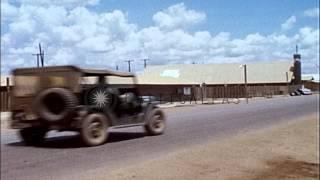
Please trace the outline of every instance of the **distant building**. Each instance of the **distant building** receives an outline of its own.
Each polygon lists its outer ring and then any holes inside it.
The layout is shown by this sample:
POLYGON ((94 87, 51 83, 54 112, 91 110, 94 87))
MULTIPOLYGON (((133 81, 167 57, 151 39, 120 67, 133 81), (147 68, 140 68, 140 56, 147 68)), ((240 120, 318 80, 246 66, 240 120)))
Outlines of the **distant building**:
MULTIPOLYGON (((178 64, 166 65, 148 66, 143 73, 137 76, 137 84, 140 89, 141 95, 148 96, 156 96, 165 101, 174 101, 178 99, 182 96, 187 99, 220 98, 232 98, 247 97, 281 95, 288 94, 301 87, 302 83, 308 88, 315 90, 319 90, 319 84, 311 80, 306 80, 301 77, 301 68, 300 55, 295 53, 293 61, 285 61, 265 62, 241 64, 237 63, 215 64, 178 64)), ((1 110, 9 104, 10 95, 9 91, 13 85, 12 78, 1 76, 1 110)), ((129 88, 134 82, 130 80, 116 77, 106 79, 112 86, 119 86, 128 85, 129 88)), ((94 84, 98 80, 95 78, 83 78, 80 83, 89 84, 94 84)))
MULTIPOLYGON (((181 64, 167 65, 149 66, 142 75, 138 76, 138 83, 144 94, 156 95, 163 94, 188 94, 190 88, 195 87, 202 87, 214 89, 215 88, 220 89, 225 87, 229 88, 228 96, 238 96, 240 97, 245 95, 245 72, 242 64, 229 63, 231 64, 181 64), (231 91, 230 88, 235 87, 231 91)), ((291 85, 296 84, 296 80, 294 76, 295 72, 294 61, 276 61, 278 62, 248 63, 246 65, 246 71, 248 92, 250 96, 262 96, 267 93, 278 94, 285 94, 291 91, 287 88, 291 85), (266 92, 267 89, 270 92, 266 92)))

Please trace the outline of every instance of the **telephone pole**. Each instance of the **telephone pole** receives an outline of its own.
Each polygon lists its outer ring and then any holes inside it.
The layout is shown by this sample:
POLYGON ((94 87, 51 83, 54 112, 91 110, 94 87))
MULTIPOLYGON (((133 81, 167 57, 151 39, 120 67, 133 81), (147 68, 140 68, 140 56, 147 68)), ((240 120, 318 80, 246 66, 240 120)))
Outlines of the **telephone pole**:
POLYGON ((243 68, 244 72, 243 71, 244 75, 244 79, 245 93, 246 102, 248 105, 249 100, 248 102, 248 88, 247 83, 248 85, 247 80, 247 65, 246 64, 240 65, 239 69, 240 68, 243 68))
POLYGON ((147 61, 149 61, 149 59, 145 58, 147 59, 143 59, 140 61, 144 61, 144 68, 148 67, 147 66, 147 61))
POLYGON ((247 79, 247 66, 248 65, 244 64, 244 76, 245 86, 245 90, 246 102, 248 105, 248 94, 247 79))
POLYGON ((37 57, 37 66, 39 69, 39 54, 37 52, 36 54, 32 54, 32 55, 37 57))
POLYGON ((39 42, 39 52, 41 63, 41 67, 44 67, 44 50, 41 50, 41 45, 39 42))
POLYGON ((41 50, 41 45, 39 42, 39 53, 33 54, 32 55, 37 57, 37 66, 39 69, 40 65, 40 61, 41 63, 41 67, 45 66, 44 65, 44 50, 41 50))
POLYGON ((133 60, 126 60, 125 62, 129 63, 128 64, 128 72, 131 72, 131 62, 135 61, 133 60))

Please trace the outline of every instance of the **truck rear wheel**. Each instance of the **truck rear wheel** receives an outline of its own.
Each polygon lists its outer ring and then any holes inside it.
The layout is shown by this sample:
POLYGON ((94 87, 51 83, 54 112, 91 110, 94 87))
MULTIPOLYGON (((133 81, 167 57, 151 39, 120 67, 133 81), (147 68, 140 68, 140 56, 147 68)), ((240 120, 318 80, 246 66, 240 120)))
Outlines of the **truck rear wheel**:
POLYGON ((47 132, 47 130, 43 128, 33 127, 29 128, 25 128, 20 130, 19 132, 20 136, 24 142, 25 144, 30 145, 38 145, 44 142, 45 136, 47 132))
POLYGON ((163 134, 164 131, 166 127, 166 118, 162 110, 161 110, 157 108, 155 109, 154 109, 149 113, 146 125, 145 124, 145 129, 148 134, 151 135, 158 135, 163 134))
POLYGON ((80 133, 82 140, 86 146, 95 146, 100 145, 106 142, 108 135, 107 131, 108 127, 108 123, 107 118, 105 115, 98 113, 93 113, 95 114, 91 114, 85 117, 82 121, 80 133))

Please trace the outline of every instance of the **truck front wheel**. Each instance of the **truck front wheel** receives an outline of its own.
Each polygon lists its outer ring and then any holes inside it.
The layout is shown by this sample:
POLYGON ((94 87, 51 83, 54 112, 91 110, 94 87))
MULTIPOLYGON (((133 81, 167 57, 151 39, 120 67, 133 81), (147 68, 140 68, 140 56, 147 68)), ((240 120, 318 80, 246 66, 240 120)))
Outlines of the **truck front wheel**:
POLYGON ((155 109, 154 109, 149 113, 145 127, 146 132, 150 135, 158 135, 163 134, 166 127, 166 119, 165 115, 163 111, 157 108, 155 109))

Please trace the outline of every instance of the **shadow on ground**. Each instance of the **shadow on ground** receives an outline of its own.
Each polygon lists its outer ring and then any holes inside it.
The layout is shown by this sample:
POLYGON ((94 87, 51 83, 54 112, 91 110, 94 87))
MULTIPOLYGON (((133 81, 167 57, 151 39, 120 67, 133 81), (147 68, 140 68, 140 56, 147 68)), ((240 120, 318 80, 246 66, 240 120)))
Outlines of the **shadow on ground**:
MULTIPOLYGON (((68 148, 78 148, 85 147, 81 141, 80 136, 78 135, 66 135, 68 136, 63 136, 46 138, 45 142, 43 144, 35 146, 38 148, 59 148, 63 149, 68 148)), ((111 143, 115 143, 123 141, 131 140, 145 137, 146 135, 145 133, 141 132, 142 133, 136 132, 110 132, 109 135, 108 139, 105 145, 111 143)), ((16 142, 12 143, 7 144, 10 146, 28 146, 23 142, 16 142)))

